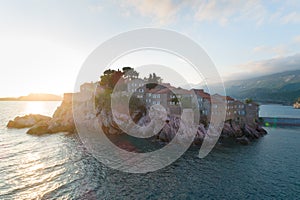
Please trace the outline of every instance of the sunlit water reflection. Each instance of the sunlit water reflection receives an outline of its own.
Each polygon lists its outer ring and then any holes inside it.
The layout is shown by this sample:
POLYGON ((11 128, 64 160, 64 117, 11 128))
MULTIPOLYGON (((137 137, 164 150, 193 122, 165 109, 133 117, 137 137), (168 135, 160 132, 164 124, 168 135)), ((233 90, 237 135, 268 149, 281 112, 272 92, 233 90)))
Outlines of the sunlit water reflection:
MULTIPOLYGON (((51 115, 60 102, 34 102, 30 105, 25 102, 0 102, 0 199, 142 199, 197 199, 201 198, 224 199, 242 199, 246 198, 257 199, 297 199, 300 195, 300 155, 299 151, 300 137, 300 129, 284 129, 280 128, 274 129, 268 128, 269 134, 248 146, 243 146, 232 143, 218 144, 206 159, 197 159, 198 148, 194 147, 181 158, 171 165, 156 172, 144 174, 129 174, 110 169, 100 163, 87 152, 76 135, 67 135, 63 133, 40 136, 32 136, 25 133, 27 129, 7 129, 5 126, 8 120, 20 115, 39 110, 41 114, 51 115), (34 103, 40 106, 35 108, 34 103)), ((142 148, 152 148, 151 144, 144 143, 142 148)))

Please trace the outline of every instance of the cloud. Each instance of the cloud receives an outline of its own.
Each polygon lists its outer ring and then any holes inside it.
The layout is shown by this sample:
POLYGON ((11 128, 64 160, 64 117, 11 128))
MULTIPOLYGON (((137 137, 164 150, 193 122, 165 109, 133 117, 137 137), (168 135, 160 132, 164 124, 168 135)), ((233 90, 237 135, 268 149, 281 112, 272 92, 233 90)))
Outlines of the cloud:
POLYGON ((276 57, 281 57, 286 56, 292 52, 293 52, 294 47, 300 45, 297 43, 300 43, 300 35, 298 35, 291 39, 291 41, 287 42, 284 44, 280 44, 275 46, 261 45, 253 48, 253 52, 261 54, 262 53, 270 55, 276 57))
POLYGON ((300 53, 294 55, 285 57, 275 58, 264 60, 259 61, 255 61, 239 65, 234 67, 235 68, 237 72, 231 74, 229 79, 240 79, 241 77, 246 78, 254 77, 264 75, 276 73, 285 71, 298 70, 300 69, 300 53))
POLYGON ((290 13, 289 13, 281 17, 281 23, 286 24, 291 23, 296 24, 300 23, 300 13, 295 11, 290 13))
POLYGON ((299 35, 295 37, 294 36, 293 42, 298 43, 300 43, 300 35, 299 35))
POLYGON ((101 12, 103 10, 103 6, 101 5, 92 5, 88 6, 88 9, 92 12, 101 12))
POLYGON ((126 0, 127 7, 128 6, 133 8, 141 15, 147 17, 151 17, 155 19, 159 24, 163 25, 168 23, 172 21, 180 8, 181 3, 176 3, 171 0, 142 0, 144 1, 138 0, 126 0))
POLYGON ((267 5, 271 3, 260 0, 243 1, 237 0, 212 0, 208 1, 190 0, 127 0, 118 2, 128 12, 128 8, 133 9, 133 11, 145 17, 151 17, 160 24, 164 25, 174 21, 178 17, 193 16, 196 21, 201 22, 216 22, 223 26, 225 26, 233 22, 241 22, 239 21, 247 22, 252 21, 257 25, 261 25, 265 23, 279 23, 283 24, 294 23, 300 23, 299 3, 292 1, 274 1, 272 6, 267 5))
POLYGON ((199 1, 198 8, 195 14, 195 18, 199 21, 217 21, 221 25, 225 25, 231 21, 248 20, 254 20, 257 24, 261 24, 264 20, 266 14, 266 10, 260 1, 255 0, 246 2, 242 1, 234 0, 213 0, 209 1, 199 1))
POLYGON ((289 53, 290 51, 288 45, 269 46, 261 45, 263 46, 258 46, 253 49, 253 52, 256 53, 267 53, 272 55, 276 57, 281 57, 289 53))

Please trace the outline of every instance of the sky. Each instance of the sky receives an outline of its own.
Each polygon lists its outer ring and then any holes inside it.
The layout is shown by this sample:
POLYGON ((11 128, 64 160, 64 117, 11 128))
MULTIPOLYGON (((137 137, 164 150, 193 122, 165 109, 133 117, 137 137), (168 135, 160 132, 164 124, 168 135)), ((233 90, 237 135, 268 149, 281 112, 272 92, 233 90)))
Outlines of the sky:
MULTIPOLYGON (((271 0, 267 1, 257 0, 246 1, 228 0, 213 0, 209 1, 187 0, 183 1, 177 0, 108 0, 104 1, 88 0, 32 0, 20 1, 12 0, 8 1, 0 0, 0 97, 26 95, 30 93, 49 93, 60 94, 73 91, 75 81, 82 65, 91 52, 101 44, 112 37, 121 33, 135 29, 148 27, 168 29, 185 35, 195 41, 204 49, 215 65, 224 80, 242 79, 289 70, 300 69, 300 3, 296 0, 271 0)), ((185 65, 182 65, 182 70, 188 76, 189 70, 185 70, 185 65)), ((189 82, 196 83, 196 78, 191 78, 189 82)))

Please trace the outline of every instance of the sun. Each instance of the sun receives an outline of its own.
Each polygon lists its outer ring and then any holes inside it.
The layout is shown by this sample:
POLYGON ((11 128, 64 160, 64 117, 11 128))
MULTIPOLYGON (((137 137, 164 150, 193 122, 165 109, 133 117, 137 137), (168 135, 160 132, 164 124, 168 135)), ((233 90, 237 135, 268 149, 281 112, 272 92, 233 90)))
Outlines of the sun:
POLYGON ((25 109, 26 113, 31 114, 40 114, 45 113, 46 109, 45 102, 31 101, 33 102, 26 102, 26 104, 25 109))

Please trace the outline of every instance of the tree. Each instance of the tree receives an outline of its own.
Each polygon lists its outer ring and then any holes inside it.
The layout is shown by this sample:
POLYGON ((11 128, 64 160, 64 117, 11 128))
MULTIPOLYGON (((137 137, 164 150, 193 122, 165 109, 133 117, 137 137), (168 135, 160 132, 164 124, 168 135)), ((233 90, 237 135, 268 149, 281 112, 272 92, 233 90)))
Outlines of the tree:
POLYGON ((124 76, 124 77, 130 79, 137 79, 139 77, 139 73, 132 68, 130 67, 124 67, 122 68, 124 76))
POLYGON ((113 89, 117 83, 122 77, 124 74, 124 72, 121 72, 119 69, 118 71, 109 69, 105 71, 104 71, 103 75, 100 78, 100 85, 106 88, 108 88, 113 89))
POLYGON ((133 68, 129 67, 124 67, 123 66, 122 71, 109 69, 104 71, 102 76, 101 74, 100 78, 99 85, 103 87, 104 88, 104 92, 96 96, 96 106, 98 107, 102 107, 108 109, 109 109, 110 106, 111 96, 110 96, 116 85, 117 83, 119 87, 119 89, 122 88, 126 89, 126 87, 124 83, 124 78, 135 79, 133 78, 138 78, 139 74, 139 73, 134 70, 133 68))
POLYGON ((171 97, 171 102, 174 102, 175 105, 179 104, 179 101, 177 97, 176 96, 172 98, 171 97))
POLYGON ((250 98, 247 98, 245 101, 246 104, 252 103, 254 101, 250 98))
POLYGON ((162 83, 162 78, 158 76, 154 73, 153 74, 149 74, 149 77, 147 78, 145 77, 144 79, 150 83, 146 84, 146 88, 151 89, 155 88, 159 83, 162 83))
POLYGON ((129 71, 134 69, 130 67, 123 67, 122 70, 125 74, 128 70, 129 71))

